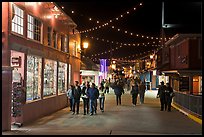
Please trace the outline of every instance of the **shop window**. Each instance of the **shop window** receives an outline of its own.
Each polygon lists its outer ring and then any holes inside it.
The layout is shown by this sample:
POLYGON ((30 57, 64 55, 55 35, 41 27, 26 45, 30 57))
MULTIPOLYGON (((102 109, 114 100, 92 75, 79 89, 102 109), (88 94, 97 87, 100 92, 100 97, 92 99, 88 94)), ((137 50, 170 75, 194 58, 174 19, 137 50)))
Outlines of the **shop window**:
POLYGON ((56 91, 57 75, 57 62, 52 60, 45 59, 44 68, 44 85, 43 96, 47 96, 56 95, 56 91))
POLYGON ((40 42, 41 40, 41 21, 40 21, 32 16, 30 15, 28 15, 28 24, 27 37, 29 38, 40 42))
POLYGON ((12 26, 11 30, 16 33, 23 35, 23 27, 24 15, 24 11, 18 7, 16 5, 12 4, 12 26))
POLYGON ((27 73, 26 90, 26 101, 34 100, 39 99, 40 99, 41 95, 41 77, 42 63, 42 59, 40 57, 28 55, 27 58, 27 73))
POLYGON ((67 83, 66 85, 67 81, 67 64, 65 63, 59 62, 58 71, 58 93, 65 93, 65 91, 67 90, 66 86, 67 88, 67 83))
POLYGON ((47 34, 48 41, 46 42, 48 42, 48 46, 51 46, 51 41, 52 29, 51 27, 48 27, 47 34))

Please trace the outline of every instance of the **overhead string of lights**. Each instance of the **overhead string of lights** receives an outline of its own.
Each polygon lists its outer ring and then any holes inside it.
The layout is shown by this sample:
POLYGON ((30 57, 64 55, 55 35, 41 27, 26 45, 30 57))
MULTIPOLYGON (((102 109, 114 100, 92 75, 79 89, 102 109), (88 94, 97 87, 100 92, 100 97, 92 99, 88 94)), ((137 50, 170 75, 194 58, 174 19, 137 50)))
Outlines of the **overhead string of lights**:
MULTIPOLYGON (((100 29, 107 26, 116 21, 118 21, 123 18, 132 13, 134 12, 132 11, 137 11, 135 10, 143 6, 143 3, 138 3, 140 4, 137 4, 134 8, 127 11, 119 16, 117 16, 117 17, 105 22, 106 23, 102 23, 101 25, 96 26, 92 28, 77 32, 77 33, 81 33, 79 34, 90 32, 95 30, 100 29)), ((98 20, 95 22, 98 24, 100 24, 100 21, 98 20)), ((94 19, 90 18, 89 18, 90 21, 94 19)))
MULTIPOLYGON (((131 59, 132 60, 133 60, 132 58, 134 58, 136 57, 136 59, 134 59, 135 60, 138 59, 141 59, 150 55, 156 52, 160 49, 161 49, 161 47, 153 50, 151 50, 147 51, 139 53, 140 54, 134 54, 126 57, 120 58, 116 58, 114 59, 121 60, 130 60, 130 59, 127 58, 131 58, 131 59)), ((91 57, 85 57, 91 59, 93 61, 99 61, 100 58, 96 58, 95 56, 95 58, 91 57)), ((86 56, 81 56, 84 57, 86 56)), ((107 59, 110 60, 112 59, 107 59)))
MULTIPOLYGON (((160 40, 158 39, 162 40, 162 36, 161 38, 158 37, 148 36, 141 34, 136 34, 132 32, 126 31, 128 30, 123 30, 119 28, 114 27, 116 26, 111 26, 111 28, 118 31, 118 32, 122 32, 127 35, 127 34, 131 36, 133 36, 137 38, 142 38, 152 40, 160 40)), ((172 39, 171 37, 167 38, 163 38, 165 39, 165 41, 172 39)))
MULTIPOLYGON (((125 46, 134 46, 134 47, 138 46, 136 47, 141 46, 146 46, 144 47, 149 46, 155 47, 159 47, 162 45, 157 45, 156 42, 139 43, 135 44, 136 43, 132 44, 129 44, 116 42, 103 39, 97 38, 95 38, 96 40, 102 40, 100 41, 105 42, 113 44, 120 45, 114 48, 111 48, 110 50, 103 52, 101 52, 97 54, 93 54, 90 56, 98 56, 109 53, 112 51, 114 51, 124 47, 125 46)), ((94 37, 91 37, 93 40, 94 38, 94 37)), ((86 37, 88 37, 87 35, 86 37)))

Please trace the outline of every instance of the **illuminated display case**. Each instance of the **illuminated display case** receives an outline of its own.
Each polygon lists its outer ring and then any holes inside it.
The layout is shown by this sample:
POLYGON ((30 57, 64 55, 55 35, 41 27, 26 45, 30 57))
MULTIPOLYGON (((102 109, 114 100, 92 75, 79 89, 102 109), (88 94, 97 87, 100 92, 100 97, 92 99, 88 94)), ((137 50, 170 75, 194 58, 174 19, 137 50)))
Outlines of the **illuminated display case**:
POLYGON ((42 70, 41 72, 42 68, 42 59, 40 57, 28 55, 27 58, 27 73, 26 90, 26 101, 34 100, 39 99, 40 99, 41 95, 41 76, 42 70))
POLYGON ((57 76, 57 61, 56 61, 45 59, 44 74, 44 83, 43 96, 47 96, 54 95, 56 94, 56 90, 57 76))
POLYGON ((66 93, 64 92, 68 89, 66 88, 67 86, 67 64, 65 63, 59 62, 58 71, 58 93, 66 93))

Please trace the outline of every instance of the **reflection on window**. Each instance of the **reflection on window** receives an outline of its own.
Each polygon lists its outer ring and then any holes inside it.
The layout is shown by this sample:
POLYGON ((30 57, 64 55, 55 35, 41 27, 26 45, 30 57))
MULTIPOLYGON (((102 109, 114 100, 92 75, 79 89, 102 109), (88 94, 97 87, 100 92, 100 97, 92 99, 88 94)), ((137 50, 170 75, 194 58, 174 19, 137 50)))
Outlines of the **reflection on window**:
POLYGON ((69 36, 65 35, 64 44, 65 52, 69 52, 69 46, 68 41, 68 37, 69 36))
POLYGON ((71 64, 69 64, 69 79, 68 77, 69 82, 68 80, 69 85, 71 85, 71 73, 72 75, 71 70, 71 64))
POLYGON ((66 86, 67 88, 67 83, 66 85, 67 81, 67 64, 65 63, 59 62, 58 73, 58 93, 65 93, 65 91, 67 90, 66 86))
POLYGON ((28 55, 27 58, 27 78, 26 85, 27 83, 26 90, 26 101, 39 99, 41 96, 41 73, 42 63, 42 59, 40 57, 32 56, 28 55))
POLYGON ((16 6, 17 5, 12 4, 12 28, 11 28, 13 32, 15 32, 19 34, 23 35, 23 26, 24 14, 23 10, 22 10, 16 6))
POLYGON ((48 96, 57 94, 56 93, 56 87, 57 71, 57 62, 52 60, 45 59, 44 75, 44 85, 43 96, 48 96))
POLYGON ((35 18, 30 15, 28 15, 28 24, 27 37, 31 39, 38 40, 36 41, 41 41, 41 22, 35 18))

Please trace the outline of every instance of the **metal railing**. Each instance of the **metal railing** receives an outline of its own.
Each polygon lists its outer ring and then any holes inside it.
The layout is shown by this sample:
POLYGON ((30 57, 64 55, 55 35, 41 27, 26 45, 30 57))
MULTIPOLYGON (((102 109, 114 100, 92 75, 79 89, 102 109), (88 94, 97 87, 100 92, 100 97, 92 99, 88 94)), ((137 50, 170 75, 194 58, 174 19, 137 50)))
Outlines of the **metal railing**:
POLYGON ((175 97, 173 98, 173 102, 182 107, 186 109, 200 117, 202 117, 202 96, 194 95, 187 94, 180 92, 175 92, 175 97))

